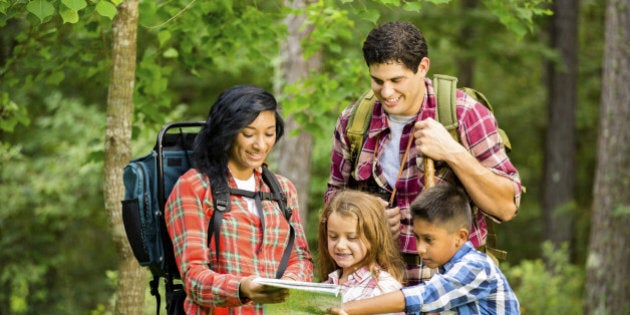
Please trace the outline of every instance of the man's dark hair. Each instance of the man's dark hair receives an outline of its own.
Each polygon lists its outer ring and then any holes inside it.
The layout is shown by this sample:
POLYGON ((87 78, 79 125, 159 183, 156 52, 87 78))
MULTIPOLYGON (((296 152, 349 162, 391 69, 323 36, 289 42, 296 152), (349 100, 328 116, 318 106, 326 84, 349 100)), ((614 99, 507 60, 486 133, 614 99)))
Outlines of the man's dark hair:
POLYGON ((230 150, 233 141, 239 132, 255 120, 261 112, 271 110, 275 112, 276 126, 276 142, 281 138, 284 132, 284 122, 277 110, 277 101, 271 93, 259 87, 252 85, 238 85, 223 92, 218 98, 211 108, 206 122, 202 129, 196 137, 193 152, 193 166, 209 177, 223 178, 220 184, 228 185, 225 177, 230 150))
POLYGON ((470 200, 463 189, 448 183, 441 183, 426 190, 419 195, 410 205, 410 210, 414 219, 421 219, 433 224, 446 228, 451 233, 460 228, 463 227, 470 231, 472 220, 472 216, 470 200))
POLYGON ((368 35, 363 45, 363 50, 364 58, 368 66, 394 61, 403 63, 409 69, 416 73, 420 62, 424 57, 428 57, 428 47, 422 32, 415 26, 408 22, 390 22, 373 29, 368 35))

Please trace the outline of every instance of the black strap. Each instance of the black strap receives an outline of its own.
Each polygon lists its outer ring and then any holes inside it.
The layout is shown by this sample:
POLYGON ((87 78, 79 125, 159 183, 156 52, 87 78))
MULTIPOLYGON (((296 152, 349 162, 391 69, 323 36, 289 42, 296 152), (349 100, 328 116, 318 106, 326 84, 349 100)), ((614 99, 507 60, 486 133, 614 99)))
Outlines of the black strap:
POLYGON ((154 274, 153 280, 150 281, 151 294, 155 296, 156 298, 156 314, 158 315, 160 314, 160 310, 161 298, 159 291, 159 276, 156 274, 154 274))
MULTIPOLYGON (((289 225, 290 231, 289 240, 287 246, 284 251, 276 274, 276 278, 281 278, 285 271, 293 248, 295 236, 295 232, 290 220, 293 211, 287 205, 287 199, 275 175, 268 169, 266 164, 263 164, 262 173, 263 180, 270 188, 271 192, 255 192, 238 189, 229 188, 222 190, 220 184, 216 184, 217 179, 210 179, 212 189, 214 210, 208 225, 207 242, 209 246, 215 230, 219 232, 223 217, 223 213, 230 210, 230 194, 243 196, 255 199, 264 234, 264 217, 262 213, 262 200, 272 200, 277 202, 283 214, 289 225)), ((215 235, 215 244, 216 260, 218 260, 220 250, 219 245, 220 232, 215 235)))

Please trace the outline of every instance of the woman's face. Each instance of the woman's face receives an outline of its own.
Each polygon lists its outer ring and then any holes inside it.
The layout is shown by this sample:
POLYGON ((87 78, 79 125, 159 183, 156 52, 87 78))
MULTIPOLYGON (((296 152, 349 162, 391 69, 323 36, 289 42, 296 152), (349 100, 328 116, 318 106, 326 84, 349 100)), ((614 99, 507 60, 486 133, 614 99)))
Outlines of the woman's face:
POLYGON ((271 110, 266 111, 262 111, 254 121, 239 132, 233 141, 230 151, 228 162, 228 166, 233 176, 239 179, 248 179, 252 174, 254 169, 261 166, 275 143, 276 139, 276 125, 275 112, 271 110))

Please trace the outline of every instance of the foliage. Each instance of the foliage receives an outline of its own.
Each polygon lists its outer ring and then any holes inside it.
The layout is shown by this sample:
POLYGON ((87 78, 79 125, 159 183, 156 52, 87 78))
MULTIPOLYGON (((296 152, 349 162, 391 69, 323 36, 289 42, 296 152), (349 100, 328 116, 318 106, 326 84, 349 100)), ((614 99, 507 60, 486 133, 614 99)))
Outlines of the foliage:
MULTIPOLYGON (((501 125, 510 134, 515 148, 511 155, 528 190, 516 219, 499 227, 499 245, 506 249, 520 274, 513 276, 521 302, 534 315, 541 299, 525 288, 540 285, 535 275, 543 275, 544 265, 536 260, 542 240, 540 208, 537 203, 542 165, 543 135, 546 130, 544 61, 556 57, 547 47, 544 27, 548 1, 483 0, 477 8, 461 10, 460 1, 440 0, 418 1, 386 0, 318 0, 298 11, 289 11, 281 1, 258 1, 140 0, 134 123, 134 157, 148 151, 160 126, 166 121, 204 119, 217 94, 233 84, 254 83, 269 89, 276 87, 286 117, 291 114, 315 139, 310 222, 316 222, 329 171, 330 141, 337 114, 370 86, 360 47, 364 36, 374 25, 391 20, 408 20, 421 27, 429 42, 433 73, 457 74, 457 63, 466 58, 475 64, 474 86, 491 98, 501 125), (288 35, 282 19, 289 14, 305 13, 314 32, 302 42, 306 57, 321 52, 323 62, 321 70, 290 86, 278 79, 279 43, 288 35), (460 29, 475 29, 475 36, 461 38, 460 29)), ((102 140, 110 58, 111 23, 120 0, 0 0, 0 195, 0 233, 1 251, 0 282, 6 290, 0 292, 0 313, 28 314, 41 313, 109 313, 115 276, 111 276, 115 257, 107 228, 107 217, 102 205, 102 140)), ((577 210, 581 213, 577 245, 583 248, 588 230, 588 208, 590 204, 601 65, 603 0, 584 1, 581 10, 580 66, 577 210)), ((570 268, 553 274, 547 279, 563 278, 573 272, 570 268)), ((316 226, 307 227, 312 249, 316 226)), ((570 291, 553 287, 562 297, 570 291)))
POLYGON ((22 139, 13 154, 3 155, 2 166, 11 165, 0 169, 0 198, 3 202, 0 211, 0 245, 3 249, 0 253, 0 284, 4 289, 0 294, 0 314, 36 314, 45 309, 47 314, 66 314, 71 310, 78 313, 87 313, 93 301, 106 300, 114 290, 112 285, 103 281, 105 270, 116 264, 106 213, 103 209, 102 190, 102 163, 90 160, 93 154, 102 154, 101 138, 104 132, 104 113, 94 106, 87 106, 74 100, 62 98, 59 93, 53 93, 46 98, 42 114, 33 120, 30 128, 16 130, 16 136, 22 139))
POLYGON ((513 267, 505 266, 506 275, 520 302, 522 313, 527 314, 582 314, 582 298, 584 290, 584 268, 569 263, 568 250, 566 244, 561 248, 554 248, 550 241, 542 244, 543 259, 525 260, 513 267))

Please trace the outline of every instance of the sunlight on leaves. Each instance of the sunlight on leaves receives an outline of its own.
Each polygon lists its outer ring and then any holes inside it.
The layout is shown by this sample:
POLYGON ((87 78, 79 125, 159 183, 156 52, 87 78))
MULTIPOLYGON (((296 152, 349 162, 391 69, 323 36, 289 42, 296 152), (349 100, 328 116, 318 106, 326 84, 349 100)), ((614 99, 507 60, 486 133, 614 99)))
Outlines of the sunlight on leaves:
POLYGON ((26 7, 28 11, 36 16, 40 19, 40 22, 43 22, 47 18, 53 15, 55 10, 52 4, 44 0, 36 0, 28 3, 26 7))
POLYGON ((99 2, 96 6, 96 10, 100 15, 108 18, 112 21, 117 12, 116 8, 111 2, 105 1, 99 1, 99 2))
POLYGON ((86 1, 84 0, 62 0, 62 3, 67 7, 72 10, 77 11, 84 9, 87 5, 86 1))

